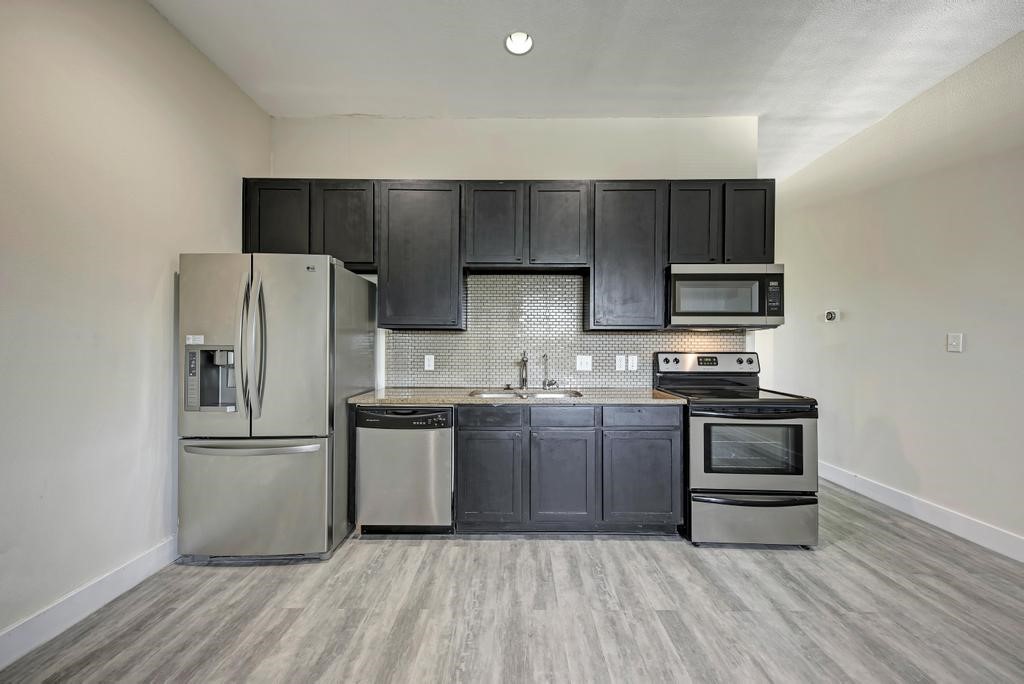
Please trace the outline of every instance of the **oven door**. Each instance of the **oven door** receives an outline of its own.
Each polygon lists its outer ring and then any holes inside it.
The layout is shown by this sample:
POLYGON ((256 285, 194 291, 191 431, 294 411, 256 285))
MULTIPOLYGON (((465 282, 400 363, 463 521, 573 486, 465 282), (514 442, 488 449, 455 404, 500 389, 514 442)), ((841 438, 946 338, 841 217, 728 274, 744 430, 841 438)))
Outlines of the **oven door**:
POLYGON ((701 411, 698 415, 690 414, 690 487, 694 490, 744 491, 813 492, 818 490, 816 417, 788 417, 777 412, 761 415, 754 413, 732 414, 727 411, 701 411))

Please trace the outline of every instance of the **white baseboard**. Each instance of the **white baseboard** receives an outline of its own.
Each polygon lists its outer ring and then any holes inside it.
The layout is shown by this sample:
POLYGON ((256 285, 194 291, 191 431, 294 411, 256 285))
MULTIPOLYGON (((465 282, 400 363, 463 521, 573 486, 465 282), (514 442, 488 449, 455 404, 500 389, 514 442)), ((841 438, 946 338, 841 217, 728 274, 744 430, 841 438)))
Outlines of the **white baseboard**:
POLYGON ((819 462, 819 473, 821 477, 970 541, 1016 560, 1024 562, 1024 537, 903 491, 878 482, 831 464, 819 462))
POLYGON ((58 635, 101 607, 175 560, 178 556, 176 539, 173 535, 119 567, 89 582, 59 599, 49 606, 0 632, 0 670, 19 658, 58 635))

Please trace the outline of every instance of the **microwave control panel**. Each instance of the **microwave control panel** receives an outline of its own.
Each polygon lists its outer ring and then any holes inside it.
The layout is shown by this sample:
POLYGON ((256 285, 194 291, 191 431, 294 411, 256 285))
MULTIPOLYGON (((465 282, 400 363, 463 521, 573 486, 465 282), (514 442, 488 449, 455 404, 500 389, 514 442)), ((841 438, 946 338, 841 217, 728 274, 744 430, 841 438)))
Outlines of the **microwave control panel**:
POLYGON ((770 317, 783 315, 783 274, 771 274, 765 279, 766 287, 766 315, 770 317))

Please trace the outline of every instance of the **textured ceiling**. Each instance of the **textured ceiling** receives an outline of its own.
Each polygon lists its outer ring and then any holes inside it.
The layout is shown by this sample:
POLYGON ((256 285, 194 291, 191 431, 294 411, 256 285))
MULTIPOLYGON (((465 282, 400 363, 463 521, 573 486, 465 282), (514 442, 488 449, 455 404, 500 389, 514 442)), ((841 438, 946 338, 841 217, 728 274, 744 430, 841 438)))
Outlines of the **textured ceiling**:
POLYGON ((784 178, 1024 28, 1024 0, 907 0, 900 2, 852 0, 151 0, 152 4, 271 115, 304 117, 355 114, 403 117, 595 117, 759 115, 759 175, 784 178), (527 30, 536 40, 532 53, 513 58, 503 48, 504 35, 513 30, 527 30))

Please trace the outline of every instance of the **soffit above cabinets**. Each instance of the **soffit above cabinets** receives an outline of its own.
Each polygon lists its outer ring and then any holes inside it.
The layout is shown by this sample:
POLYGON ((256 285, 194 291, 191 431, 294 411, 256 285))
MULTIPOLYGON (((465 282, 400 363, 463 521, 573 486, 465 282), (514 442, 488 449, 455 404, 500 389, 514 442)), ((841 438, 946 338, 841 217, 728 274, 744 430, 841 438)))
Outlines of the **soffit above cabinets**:
POLYGON ((776 0, 772 2, 684 0, 445 0, 421 1, 301 0, 293 3, 258 0, 150 0, 152 4, 269 113, 279 117, 358 115, 393 117, 663 117, 759 115, 759 176, 783 178, 1024 29, 1024 0, 983 0, 953 3, 936 0, 907 0, 895 3, 776 0), (505 50, 504 36, 519 29, 530 33, 536 43, 530 54, 516 58, 505 50))

